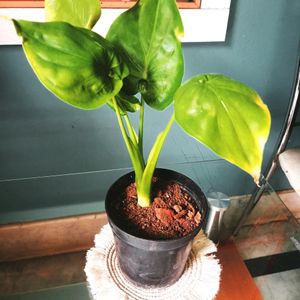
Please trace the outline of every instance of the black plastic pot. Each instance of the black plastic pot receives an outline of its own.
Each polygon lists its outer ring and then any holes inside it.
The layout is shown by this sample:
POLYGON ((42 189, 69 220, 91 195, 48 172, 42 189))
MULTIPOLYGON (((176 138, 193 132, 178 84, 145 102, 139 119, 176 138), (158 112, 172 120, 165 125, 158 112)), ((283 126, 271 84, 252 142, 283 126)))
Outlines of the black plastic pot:
POLYGON ((126 187, 134 181, 134 172, 128 173, 117 180, 110 188, 106 196, 105 204, 109 222, 114 235, 115 245, 116 252, 120 267, 124 275, 131 281, 138 285, 157 286, 166 286, 171 284, 178 280, 182 274, 192 246, 193 239, 203 226, 206 220, 208 209, 207 200, 201 189, 192 180, 185 176, 172 170, 162 169, 156 169, 154 175, 160 179, 173 181, 178 183, 184 190, 188 192, 198 206, 202 217, 201 223, 193 232, 183 237, 165 240, 153 240, 140 238, 128 233, 120 224, 118 220, 118 216, 115 208, 117 201, 121 201, 120 199, 126 187))

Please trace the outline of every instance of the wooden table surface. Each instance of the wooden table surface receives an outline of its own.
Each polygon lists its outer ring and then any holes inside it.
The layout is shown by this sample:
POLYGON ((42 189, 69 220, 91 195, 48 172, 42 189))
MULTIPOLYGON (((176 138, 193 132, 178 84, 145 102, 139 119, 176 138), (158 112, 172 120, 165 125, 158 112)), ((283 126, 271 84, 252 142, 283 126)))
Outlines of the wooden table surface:
POLYGON ((222 266, 221 279, 220 289, 215 299, 218 300, 258 300, 263 299, 258 288, 255 283, 237 250, 237 249, 233 241, 227 241, 227 242, 218 246, 217 256, 220 260, 222 266))

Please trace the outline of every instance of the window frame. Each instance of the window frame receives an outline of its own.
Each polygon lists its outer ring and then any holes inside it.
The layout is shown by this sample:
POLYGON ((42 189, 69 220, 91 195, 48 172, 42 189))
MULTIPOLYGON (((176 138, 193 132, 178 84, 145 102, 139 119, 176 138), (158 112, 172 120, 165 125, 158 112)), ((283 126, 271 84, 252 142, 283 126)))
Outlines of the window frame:
MULTIPOLYGON (((44 0, 0 0, 0 8, 43 8, 44 6, 44 0)), ((136 0, 101 0, 101 7, 104 8, 128 8, 132 6, 136 3, 136 0)), ((201 0, 176 0, 178 7, 180 8, 195 9, 200 8, 201 2, 201 0)))
MULTIPOLYGON (((182 41, 185 42, 223 42, 226 40, 226 36, 231 0, 201 0, 201 7, 196 9, 180 9, 180 13, 182 18, 185 30, 185 35, 182 41)), ((1 3, 15 1, 4 1, 0 0, 0 16, 6 16, 9 18, 21 19, 41 22, 44 21, 44 8, 30 7, 32 8, 13 8, 1 7, 1 3)), ((105 36, 111 24, 116 17, 122 13, 126 9, 114 8, 103 8, 100 19, 95 26, 93 30, 103 36, 105 36)), ((0 18, 0 45, 16 45, 21 44, 21 38, 16 35, 12 22, 6 19, 0 18)), ((41 0, 34 1, 30 0, 29 2, 37 2, 41 0)), ((24 2, 28 0, 23 0, 24 2)))

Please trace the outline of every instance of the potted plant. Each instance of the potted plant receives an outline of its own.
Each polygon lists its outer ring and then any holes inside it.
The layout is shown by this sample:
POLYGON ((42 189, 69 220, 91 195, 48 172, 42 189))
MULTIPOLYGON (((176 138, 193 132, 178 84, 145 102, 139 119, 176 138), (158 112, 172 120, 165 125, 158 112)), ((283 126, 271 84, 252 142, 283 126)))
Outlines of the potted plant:
POLYGON ((208 147, 217 154, 250 174, 258 182, 261 166, 263 149, 270 130, 270 115, 266 106, 256 92, 244 84, 220 74, 204 74, 196 76, 182 84, 184 62, 180 39, 183 35, 183 26, 175 0, 140 0, 116 19, 111 26, 106 37, 102 37, 91 30, 100 16, 100 5, 98 0, 81 0, 71 1, 45 0, 47 22, 39 23, 20 20, 13 20, 17 32, 23 39, 23 48, 28 60, 40 81, 61 100, 80 109, 96 109, 107 104, 114 110, 134 171, 121 177, 109 190, 106 200, 106 209, 114 234, 119 263, 126 276, 139 284, 154 285, 167 285, 177 280, 182 272, 191 247, 191 241, 204 224, 207 212, 206 199, 199 187, 186 177, 173 171, 156 168, 158 157, 172 125, 175 121, 190 135, 208 147), (143 151, 144 129, 144 110, 146 105, 160 112, 164 109, 174 103, 174 112, 163 131, 159 133, 146 161, 143 151), (128 113, 140 113, 137 131, 132 124, 128 113))

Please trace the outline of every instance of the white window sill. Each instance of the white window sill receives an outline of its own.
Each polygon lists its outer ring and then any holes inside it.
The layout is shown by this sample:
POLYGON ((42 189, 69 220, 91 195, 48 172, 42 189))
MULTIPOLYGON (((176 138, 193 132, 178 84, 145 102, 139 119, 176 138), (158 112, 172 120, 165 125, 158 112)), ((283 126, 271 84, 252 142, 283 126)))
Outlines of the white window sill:
MULTIPOLYGON (((202 0, 202 5, 201 9, 181 9, 180 11, 184 25, 185 31, 185 36, 182 42, 220 42, 225 41, 231 0, 202 0)), ((9 18, 30 20, 33 21, 44 21, 44 9, 38 8, 2 8, 0 11, 0 16, 5 16, 9 18)), ((16 34, 12 22, 6 19, 0 18, 0 45, 16 45, 21 44, 21 39, 16 34)), ((113 20, 125 10, 119 9, 102 9, 102 12, 100 20, 93 29, 95 31, 104 37, 113 20)))

